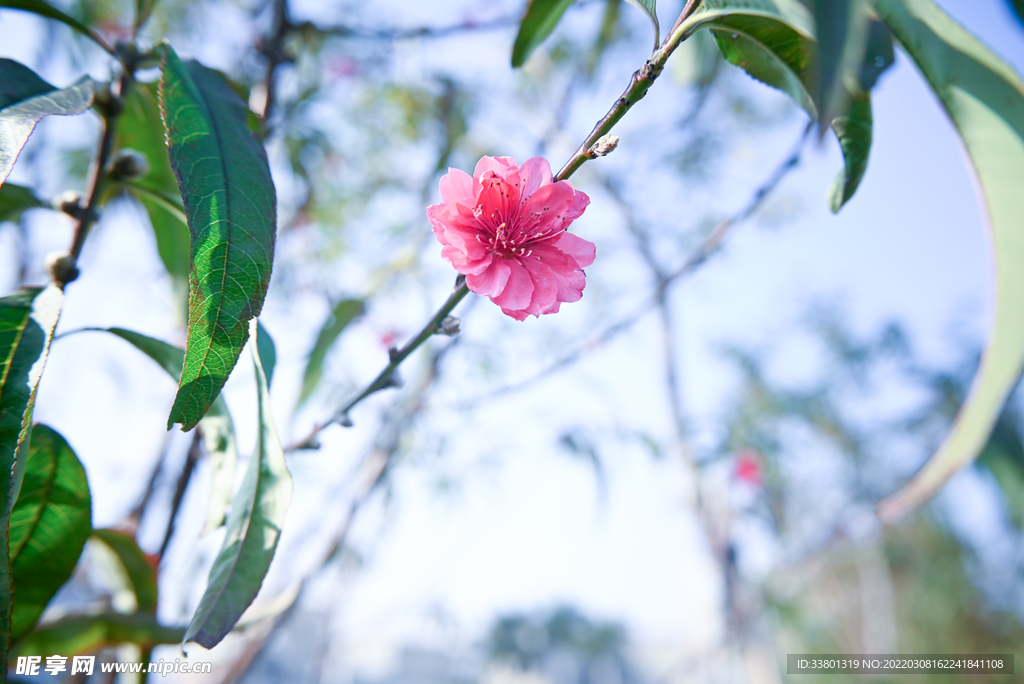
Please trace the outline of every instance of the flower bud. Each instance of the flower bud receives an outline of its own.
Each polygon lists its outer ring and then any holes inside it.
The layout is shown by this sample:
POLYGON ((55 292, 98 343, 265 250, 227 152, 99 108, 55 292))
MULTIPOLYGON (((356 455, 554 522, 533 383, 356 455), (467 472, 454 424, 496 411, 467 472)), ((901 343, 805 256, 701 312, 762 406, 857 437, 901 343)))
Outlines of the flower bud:
POLYGON ((45 263, 46 267, 54 281, 59 287, 63 288, 66 284, 75 280, 79 275, 79 271, 77 267, 75 258, 67 252, 53 252, 46 256, 45 263))
POLYGON ((438 333, 451 337, 459 334, 460 332, 461 319, 453 316, 446 316, 440 323, 437 330, 438 333))
POLYGON ((84 208, 82 205, 82 195, 77 191, 71 190, 67 190, 53 201, 53 207, 73 218, 77 219, 81 218, 84 208))
POLYGON ((589 150, 588 153, 591 158, 595 158, 599 156, 605 156, 615 150, 620 140, 618 136, 607 134, 597 140, 589 150))
POLYGON ((148 175, 150 168, 148 160, 142 153, 129 148, 125 148, 118 151, 114 156, 108 168, 108 174, 111 179, 117 181, 131 181, 140 179, 148 175))

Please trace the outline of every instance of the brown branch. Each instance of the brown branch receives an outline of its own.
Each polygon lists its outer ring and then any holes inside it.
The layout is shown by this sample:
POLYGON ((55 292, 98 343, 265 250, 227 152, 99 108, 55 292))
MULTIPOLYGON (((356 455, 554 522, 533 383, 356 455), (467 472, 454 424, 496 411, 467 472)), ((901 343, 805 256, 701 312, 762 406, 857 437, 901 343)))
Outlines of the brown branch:
POLYGON ((192 443, 188 451, 182 471, 178 479, 172 502, 171 510, 164 538, 157 556, 162 559, 173 535, 177 516, 185 493, 201 453, 202 445, 202 432, 198 427, 194 429, 192 443))

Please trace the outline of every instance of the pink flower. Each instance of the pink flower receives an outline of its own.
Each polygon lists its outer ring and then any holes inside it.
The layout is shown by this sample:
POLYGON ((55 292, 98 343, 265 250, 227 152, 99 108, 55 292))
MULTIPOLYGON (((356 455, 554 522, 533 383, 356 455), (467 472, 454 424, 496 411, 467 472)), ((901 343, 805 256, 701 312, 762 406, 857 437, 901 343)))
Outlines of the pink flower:
POLYGON ((536 156, 518 167, 513 157, 484 157, 478 162, 473 177, 458 169, 452 169, 439 181, 442 203, 430 206, 427 211, 435 235, 443 246, 441 255, 465 276, 470 291, 487 296, 508 315, 522 322, 528 316, 559 312, 560 303, 579 301, 585 285, 585 275, 582 269, 594 262, 596 245, 565 231, 583 212, 590 200, 586 194, 575 190, 569 181, 553 182, 549 162, 536 156))

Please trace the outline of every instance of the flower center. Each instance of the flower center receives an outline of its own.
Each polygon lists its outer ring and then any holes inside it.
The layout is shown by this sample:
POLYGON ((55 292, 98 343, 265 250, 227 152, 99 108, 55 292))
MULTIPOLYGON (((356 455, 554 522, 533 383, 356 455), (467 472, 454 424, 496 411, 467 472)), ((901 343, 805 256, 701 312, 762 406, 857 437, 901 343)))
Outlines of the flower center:
POLYGON ((555 238, 564 231, 561 215, 550 216, 550 207, 545 207, 540 211, 522 213, 521 208, 531 196, 521 197, 518 185, 509 184, 499 176, 482 179, 483 188, 477 198, 478 202, 473 211, 481 231, 475 237, 480 243, 488 246, 494 255, 503 258, 525 258, 530 256, 536 244, 555 238))

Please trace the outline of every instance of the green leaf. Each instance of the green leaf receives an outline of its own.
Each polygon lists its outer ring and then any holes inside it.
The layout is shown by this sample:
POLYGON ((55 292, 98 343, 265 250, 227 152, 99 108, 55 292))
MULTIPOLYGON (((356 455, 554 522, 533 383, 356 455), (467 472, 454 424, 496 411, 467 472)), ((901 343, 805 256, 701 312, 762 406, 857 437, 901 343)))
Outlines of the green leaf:
POLYGON ((48 207, 49 205, 38 198, 30 188, 10 183, 0 186, 0 222, 9 221, 18 222, 24 210, 32 208, 48 207))
POLYGON ((81 22, 49 4, 39 0, 0 0, 0 8, 5 8, 21 10, 59 21, 67 25, 76 31, 90 38, 108 52, 112 52, 111 47, 95 33, 81 22))
MULTIPOLYGON (((284 519, 292 494, 292 479, 288 471, 270 410, 269 390, 256 345, 252 350, 257 379, 259 431, 256 450, 251 459, 240 489, 233 502, 222 547, 211 570, 208 586, 184 638, 185 642, 192 639, 206 648, 212 648, 223 639, 257 595, 275 553, 284 519)), ((255 334, 256 321, 252 325, 255 334)))
POLYGON ((1024 0, 1008 0, 1009 4, 1019 20, 1024 24, 1024 0))
POLYGON ((880 75, 893 64, 895 58, 891 31, 884 23, 875 19, 870 19, 868 23, 867 38, 864 59, 860 66, 857 80, 861 91, 867 93, 874 88, 880 75))
POLYGON ((92 105, 95 83, 87 77, 71 87, 32 96, 9 105, 0 110, 0 186, 5 181, 21 151, 39 120, 48 115, 74 115, 82 113, 92 105))
POLYGON ((268 387, 271 385, 276 361, 276 348, 272 338, 263 326, 261 322, 257 321, 257 332, 256 339, 258 352, 267 380, 268 387))
POLYGON ((344 299, 335 305, 331 314, 325 322, 318 334, 315 344, 309 355, 303 377, 302 387, 298 402, 299 406, 305 402, 313 393, 321 379, 323 370, 323 365, 327 354, 333 344, 349 324, 356 318, 365 312, 364 301, 355 299, 344 299))
POLYGON ((70 577, 91 531, 91 501, 85 471, 72 449, 58 433, 45 425, 37 424, 34 428, 22 487, 10 517, 10 550, 15 602, 12 619, 11 640, 16 642, 31 631, 50 599, 70 577))
POLYGON ((1021 210, 1021 189, 1024 185, 1024 84, 1012 69, 929 0, 875 0, 877 11, 930 84, 958 131, 971 160, 985 201, 995 253, 996 279, 994 320, 978 373, 948 437, 926 464, 900 491, 880 503, 879 514, 886 520, 894 520, 931 497, 955 472, 972 461, 983 448, 1024 363, 1024 279, 1024 214, 1021 210))
POLYGON ((99 529, 92 532, 94 538, 109 548, 119 561, 135 595, 137 606, 137 612, 155 614, 158 600, 156 569, 131 537, 119 531, 108 529, 99 529))
POLYGON ((859 93, 853 97, 848 113, 833 120, 832 125, 841 147, 845 161, 844 170, 839 173, 834 181, 829 194, 829 205, 832 212, 837 213, 846 202, 852 197, 860 183, 866 170, 873 134, 871 101, 869 94, 859 93))
POLYGON ((626 0, 630 4, 643 11, 651 22, 653 27, 655 36, 654 43, 654 49, 657 50, 660 42, 660 27, 656 10, 656 0, 626 0))
POLYGON ((181 314, 181 324, 186 324, 189 288, 189 232, 175 177, 169 162, 166 140, 163 130, 155 84, 137 84, 131 88, 125 99, 124 110, 117 120, 117 149, 129 148, 143 154, 149 162, 150 170, 146 176, 131 183, 128 192, 143 205, 149 217, 159 255, 171 279, 176 312, 181 314))
POLYGON ((855 72, 863 60, 867 37, 867 14, 862 0, 814 0, 815 33, 819 48, 817 91, 817 100, 820 104, 819 111, 819 126, 822 133, 830 122, 846 110, 849 92, 844 83, 846 74, 855 72))
POLYGON ((179 388, 167 424, 181 423, 183 431, 193 428, 214 401, 235 364, 249 334, 248 322, 260 313, 269 283, 276 232, 276 198, 265 150, 246 122, 246 106, 221 76, 195 62, 183 64, 167 44, 158 48, 163 58, 160 98, 171 159, 190 228, 190 309, 185 361, 179 388))
POLYGON ((24 100, 56 90, 56 88, 41 78, 33 71, 27 67, 13 60, 5 58, 0 58, 0 110, 24 100))
MULTIPOLYGON (((705 0, 700 8, 682 25, 688 34, 706 26, 711 30, 726 61, 742 68, 755 79, 785 92, 817 121, 822 111, 818 97, 818 49, 811 26, 812 20, 805 7, 795 0, 705 0)), ((846 95, 845 113, 832 120, 832 127, 840 141, 844 156, 844 169, 841 175, 841 192, 833 187, 830 193, 830 204, 834 211, 853 195, 866 170, 871 141, 870 97, 852 91, 846 95)))
POLYGON ((144 650, 157 645, 180 643, 185 629, 160 625, 154 615, 146 613, 127 614, 108 612, 95 615, 79 615, 62 618, 31 633, 15 646, 10 658, 33 655, 45 657, 55 654, 70 656, 94 653, 106 647, 126 643, 136 644, 144 650))
POLYGON ((0 663, 5 662, 11 627, 13 604, 13 584, 10 547, 8 534, 11 509, 19 494, 25 472, 33 409, 38 383, 44 367, 63 297, 61 289, 51 286, 45 289, 36 288, 24 289, 13 295, 0 299, 0 663))
POLYGON ((554 29, 562 16, 574 0, 529 0, 526 11, 522 19, 512 50, 512 67, 517 68, 523 66, 530 55, 550 34, 554 29))
MULTIPOLYGON (((209 532, 223 524, 226 509, 231 497, 237 454, 235 432, 232 420, 224 399, 218 395, 209 410, 199 423, 203 436, 203 444, 211 465, 212 472, 211 495, 206 524, 202 534, 209 532)), ((89 328, 89 330, 109 332, 129 342, 156 362, 175 380, 179 380, 185 352, 174 345, 123 328, 89 328)))

